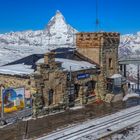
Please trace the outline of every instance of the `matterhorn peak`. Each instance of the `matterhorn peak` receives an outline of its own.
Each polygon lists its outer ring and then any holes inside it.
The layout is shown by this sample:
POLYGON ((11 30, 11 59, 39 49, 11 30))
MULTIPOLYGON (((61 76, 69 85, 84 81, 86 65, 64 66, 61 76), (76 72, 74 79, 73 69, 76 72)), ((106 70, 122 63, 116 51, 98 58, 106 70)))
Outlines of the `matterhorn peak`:
POLYGON ((62 14, 59 10, 57 10, 55 16, 53 17, 58 18, 63 18, 61 19, 65 20, 63 15, 62 14))
POLYGON ((55 16, 52 17, 47 26, 47 30, 51 29, 50 28, 50 27, 55 26, 55 27, 59 26, 60 27, 63 23, 63 25, 67 25, 66 24, 64 17, 60 11, 58 10, 57 9, 55 16))
POLYGON ((76 30, 66 22, 64 17, 60 11, 58 9, 56 12, 49 22, 46 29, 42 30, 32 31, 31 30, 19 32, 13 32, 5 34, 0 34, 0 45, 2 53, 2 55, 0 55, 1 58, 5 58, 6 56, 6 59, 2 59, 2 61, 0 61, 0 65, 3 65, 8 63, 12 61, 14 61, 18 58, 19 59, 25 56, 36 53, 44 53, 44 52, 52 50, 56 48, 65 47, 75 47, 75 33, 77 33, 77 30, 76 30), (14 56, 13 54, 14 51, 14 56))
POLYGON ((50 34, 48 35, 58 34, 56 35, 60 34, 58 35, 62 34, 60 35, 65 34, 66 34, 72 31, 75 31, 75 29, 74 29, 69 25, 67 24, 64 17, 60 11, 58 10, 57 9, 55 16, 52 17, 47 26, 47 27, 46 31, 50 34))
POLYGON ((56 12, 56 15, 62 15, 62 14, 58 9, 56 12))
MULTIPOLYGON (((57 19, 64 21, 65 22, 65 19, 62 13, 58 10, 57 10, 55 15, 54 18, 55 20, 59 20, 57 19)), ((65 24, 66 24, 67 23, 65 23, 65 24)))

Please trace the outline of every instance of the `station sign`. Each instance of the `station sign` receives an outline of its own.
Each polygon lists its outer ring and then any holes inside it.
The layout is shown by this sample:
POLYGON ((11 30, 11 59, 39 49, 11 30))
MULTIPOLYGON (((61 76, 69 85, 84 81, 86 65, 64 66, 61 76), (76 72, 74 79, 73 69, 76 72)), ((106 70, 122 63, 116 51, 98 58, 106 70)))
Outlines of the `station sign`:
POLYGON ((86 73, 82 74, 78 74, 77 77, 78 80, 83 79, 90 78, 90 74, 86 73))

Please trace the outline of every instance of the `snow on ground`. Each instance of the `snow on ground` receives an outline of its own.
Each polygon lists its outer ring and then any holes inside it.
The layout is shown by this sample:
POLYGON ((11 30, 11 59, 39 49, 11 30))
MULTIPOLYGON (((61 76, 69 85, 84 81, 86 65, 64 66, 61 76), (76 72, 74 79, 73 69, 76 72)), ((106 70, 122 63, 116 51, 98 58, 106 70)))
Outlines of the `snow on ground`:
POLYGON ((23 58, 32 54, 43 54, 47 52, 48 50, 48 48, 44 46, 45 47, 41 47, 29 46, 31 47, 27 46, 21 46, 23 47, 19 46, 21 47, 17 46, 0 46, 0 65, 3 65, 14 61, 19 59, 23 58))
MULTIPOLYGON (((80 130, 84 130, 86 128, 91 128, 92 126, 96 126, 95 127, 102 124, 103 123, 107 122, 116 118, 116 119, 120 117, 122 117, 122 119, 125 120, 123 124, 122 121, 119 120, 118 119, 119 124, 118 122, 119 125, 115 126, 115 125, 110 128, 113 130, 118 130, 120 125, 123 128, 133 124, 138 124, 135 122, 139 122, 140 121, 140 117, 139 114, 134 117, 134 120, 133 117, 135 114, 134 112, 139 112, 140 105, 138 106, 137 106, 126 109, 123 110, 118 112, 111 115, 106 116, 104 117, 91 120, 89 120, 85 122, 78 124, 77 125, 65 128, 62 129, 62 130, 54 132, 55 133, 47 134, 49 135, 36 139, 39 140, 45 140, 49 139, 50 140, 54 140, 55 138, 62 137, 65 135, 68 135, 75 132, 80 132, 80 130), (124 116, 123 115, 129 117, 127 118, 132 118, 130 119, 126 120, 124 119, 126 118, 121 116, 124 116), (127 116, 127 114, 131 114, 131 115, 127 116), (134 115, 132 116, 131 116, 132 114, 134 115)), ((77 139, 78 138, 82 136, 88 135, 89 134, 89 137, 93 135, 92 134, 90 135, 87 131, 86 133, 82 133, 79 135, 77 135, 77 139)), ((78 140, 89 140, 83 137, 78 140)), ((101 128, 105 127, 107 126, 101 126, 101 128)), ((99 132, 98 130, 97 133, 99 132)), ((91 139, 93 138, 92 136, 91 139)), ((114 123, 113 121, 112 123, 114 123)))
POLYGON ((110 137, 111 138, 105 139, 107 140, 111 140, 109 139, 116 140, 140 140, 140 130, 139 132, 140 128, 140 122, 139 124, 129 127, 127 127, 129 128, 125 130, 120 132, 120 133, 115 134, 110 137))
POLYGON ((71 107, 70 110, 75 110, 84 108, 84 106, 74 106, 76 107, 71 107))
POLYGON ((123 101, 129 100, 128 99, 133 97, 140 98, 140 95, 136 93, 128 93, 128 94, 124 96, 123 101))

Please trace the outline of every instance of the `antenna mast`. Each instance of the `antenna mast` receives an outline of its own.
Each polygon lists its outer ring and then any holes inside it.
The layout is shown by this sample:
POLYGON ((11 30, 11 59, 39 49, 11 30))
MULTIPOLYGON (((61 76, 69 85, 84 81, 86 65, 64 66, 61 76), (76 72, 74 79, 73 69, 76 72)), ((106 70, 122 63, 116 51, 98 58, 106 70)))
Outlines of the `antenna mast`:
POLYGON ((99 21, 98 8, 98 0, 96 0, 96 28, 97 32, 99 28, 99 21))

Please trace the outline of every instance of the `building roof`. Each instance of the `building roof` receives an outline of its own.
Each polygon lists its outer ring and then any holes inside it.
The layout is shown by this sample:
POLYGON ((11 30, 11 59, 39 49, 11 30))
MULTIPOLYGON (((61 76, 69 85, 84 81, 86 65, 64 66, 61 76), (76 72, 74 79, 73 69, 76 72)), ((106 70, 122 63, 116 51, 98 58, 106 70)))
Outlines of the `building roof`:
MULTIPOLYGON (((61 62, 62 63, 62 67, 63 71, 76 71, 89 69, 93 69, 94 68, 95 70, 96 66, 95 64, 92 64, 88 62, 84 61, 80 61, 68 59, 62 58, 55 58, 56 63, 57 62, 61 62)), ((44 61, 44 59, 41 59, 36 62, 38 63, 43 63, 44 61)))
MULTIPOLYGON (((97 65, 94 62, 78 53, 75 48, 60 48, 58 49, 52 50, 56 52, 55 55, 56 61, 62 62, 62 68, 65 70, 69 70, 71 65, 71 67, 72 69, 76 71, 76 70, 80 70, 92 68, 96 68, 97 65)), ((28 56, 10 63, 9 63, 5 65, 0 67, 0 72, 1 74, 18 75, 28 75, 32 73, 36 70, 37 64, 37 62, 42 61, 43 63, 44 54, 34 54, 29 56, 28 56)))
POLYGON ((1 74, 12 75, 20 75, 25 76, 23 75, 28 75, 34 72, 34 71, 33 67, 32 69, 30 65, 20 64, 16 64, 12 65, 8 65, 0 67, 0 72, 1 74))
POLYGON ((99 34, 106 35, 120 35, 120 33, 118 32, 109 32, 101 31, 99 32, 80 32, 76 33, 77 35, 86 34, 92 34, 101 35, 99 34))
POLYGON ((109 78, 113 79, 118 78, 122 78, 122 75, 120 74, 114 74, 109 78))

